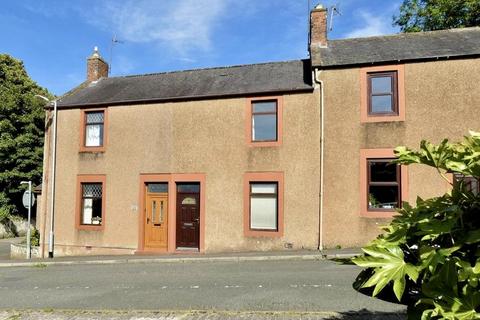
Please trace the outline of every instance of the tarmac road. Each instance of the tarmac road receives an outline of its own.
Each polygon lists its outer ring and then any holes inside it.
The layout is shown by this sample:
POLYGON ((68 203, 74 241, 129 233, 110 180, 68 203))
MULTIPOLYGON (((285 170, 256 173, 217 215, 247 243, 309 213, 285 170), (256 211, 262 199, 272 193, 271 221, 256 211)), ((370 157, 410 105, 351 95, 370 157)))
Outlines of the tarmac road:
POLYGON ((396 314, 405 310, 402 306, 388 303, 362 295, 354 291, 351 286, 353 280, 360 270, 353 265, 340 265, 330 261, 260 261, 256 262, 207 262, 93 265, 49 266, 0 268, 0 308, 17 309, 33 309, 124 310, 216 310, 239 311, 277 311, 356 312, 362 310, 373 314, 377 313, 396 314))

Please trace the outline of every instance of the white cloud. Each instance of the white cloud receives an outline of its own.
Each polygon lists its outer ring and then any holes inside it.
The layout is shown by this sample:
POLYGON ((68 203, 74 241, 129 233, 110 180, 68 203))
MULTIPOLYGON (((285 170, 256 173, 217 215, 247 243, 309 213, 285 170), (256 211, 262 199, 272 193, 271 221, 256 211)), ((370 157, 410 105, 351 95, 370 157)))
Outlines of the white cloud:
POLYGON ((149 43, 156 42, 161 46, 170 47, 182 56, 186 56, 195 50, 208 51, 212 48, 211 39, 215 27, 221 18, 231 0, 161 0, 129 0, 120 2, 116 1, 101 2, 98 6, 93 9, 93 13, 85 13, 88 22, 101 28, 108 32, 115 33, 119 39, 135 43, 149 43))
POLYGON ((362 26, 358 28, 353 30, 345 35, 345 38, 349 38, 364 37, 381 35, 390 34, 393 30, 391 24, 391 15, 390 13, 383 15, 375 16, 368 12, 361 10, 359 10, 357 14, 362 20, 362 26))

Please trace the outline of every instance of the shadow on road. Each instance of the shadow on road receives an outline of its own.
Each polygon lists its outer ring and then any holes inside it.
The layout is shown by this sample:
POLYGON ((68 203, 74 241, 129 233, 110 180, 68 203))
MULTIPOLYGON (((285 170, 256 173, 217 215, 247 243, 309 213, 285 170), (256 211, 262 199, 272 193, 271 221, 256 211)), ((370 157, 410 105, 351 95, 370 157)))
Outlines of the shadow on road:
POLYGON ((357 311, 341 312, 337 315, 325 318, 325 320, 393 320, 406 319, 406 313, 398 312, 382 312, 370 311, 366 309, 361 309, 363 310, 357 311))

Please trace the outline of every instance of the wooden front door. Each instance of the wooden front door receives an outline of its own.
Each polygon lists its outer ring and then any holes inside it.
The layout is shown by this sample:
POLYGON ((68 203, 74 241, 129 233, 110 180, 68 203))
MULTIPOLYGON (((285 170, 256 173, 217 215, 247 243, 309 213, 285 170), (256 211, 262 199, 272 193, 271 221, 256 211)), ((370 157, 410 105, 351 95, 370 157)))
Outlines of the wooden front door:
POLYGON ((168 229, 168 192, 160 192, 163 187, 159 189, 159 184, 147 184, 146 188, 145 219, 145 248, 158 249, 167 249, 168 239, 167 229, 168 229))
POLYGON ((177 184, 176 226, 176 244, 177 248, 194 248, 199 249, 200 231, 200 184, 196 183, 177 184))

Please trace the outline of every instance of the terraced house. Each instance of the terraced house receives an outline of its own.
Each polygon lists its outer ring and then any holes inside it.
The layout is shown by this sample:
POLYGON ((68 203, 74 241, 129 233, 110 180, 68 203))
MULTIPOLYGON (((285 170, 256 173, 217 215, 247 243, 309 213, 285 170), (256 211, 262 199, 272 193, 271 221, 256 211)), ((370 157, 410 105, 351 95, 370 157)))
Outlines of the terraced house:
POLYGON ((394 147, 400 145, 417 146, 421 139, 437 141, 445 137, 457 140, 470 129, 479 130, 480 76, 480 28, 474 28, 340 40, 328 40, 325 8, 318 7, 311 11, 310 58, 301 60, 108 78, 108 66, 96 50, 87 61, 87 81, 58 100, 55 189, 52 194, 53 126, 49 124, 46 137, 43 192, 38 214, 44 255, 48 253, 49 218, 54 208, 54 255, 115 254, 195 252, 199 253, 262 250, 318 249, 340 245, 345 247, 362 245, 375 236, 403 201, 414 202, 417 196, 428 197, 446 192, 449 187, 426 168, 390 166, 394 147))

